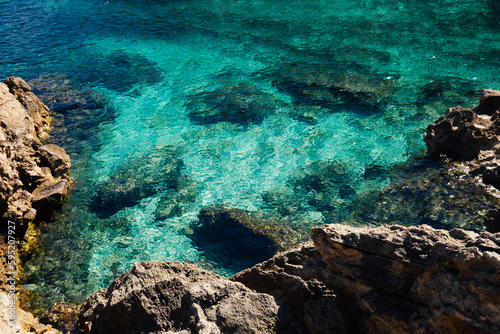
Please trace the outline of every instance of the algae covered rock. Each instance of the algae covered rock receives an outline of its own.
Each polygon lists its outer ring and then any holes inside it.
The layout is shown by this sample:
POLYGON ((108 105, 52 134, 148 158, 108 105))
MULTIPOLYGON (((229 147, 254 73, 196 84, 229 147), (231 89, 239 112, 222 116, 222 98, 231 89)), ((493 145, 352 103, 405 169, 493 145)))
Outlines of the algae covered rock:
POLYGON ((116 213, 126 207, 134 206, 144 198, 149 197, 155 194, 159 191, 171 189, 176 189, 179 184, 183 162, 176 151, 168 148, 151 155, 133 158, 113 172, 107 181, 103 182, 97 186, 97 190, 92 202, 91 209, 100 217, 106 218, 116 213))

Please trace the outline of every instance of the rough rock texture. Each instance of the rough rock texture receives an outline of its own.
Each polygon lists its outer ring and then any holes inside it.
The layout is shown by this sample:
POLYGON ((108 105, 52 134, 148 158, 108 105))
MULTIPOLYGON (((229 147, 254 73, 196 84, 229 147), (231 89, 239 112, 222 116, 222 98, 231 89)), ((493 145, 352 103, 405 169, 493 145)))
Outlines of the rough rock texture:
POLYGON ((132 269, 115 280, 108 289, 93 294, 82 306, 80 317, 80 323, 85 333, 163 333, 168 332, 203 333, 302 333, 300 326, 285 308, 277 304, 271 296, 254 292, 239 283, 233 282, 189 264, 178 262, 163 262, 153 261, 136 264, 132 269))
POLYGON ((307 243, 278 255, 267 261, 237 274, 232 278, 260 292, 270 293, 292 311, 309 333, 500 333, 500 276, 500 238, 498 234, 472 232, 456 229, 450 231, 438 230, 426 225, 416 227, 386 226, 375 228, 356 228, 343 225, 324 225, 313 229, 313 243, 307 243))
MULTIPOLYGON (((438 156, 443 154, 454 160, 465 160, 468 168, 468 174, 480 177, 484 183, 491 185, 500 190, 500 91, 486 89, 482 91, 479 106, 472 109, 465 109, 459 106, 449 109, 444 116, 437 120, 427 128, 424 137, 428 150, 429 155, 438 156)), ((496 231, 499 227, 488 229, 494 223, 495 211, 485 217, 485 224, 489 231, 496 231)))
POLYGON ((188 264, 176 262, 142 262, 114 281, 111 286, 92 295, 81 308, 80 323, 86 333, 157 333, 161 332, 206 333, 434 333, 500 333, 500 234, 480 233, 458 229, 438 230, 426 225, 414 227, 386 226, 375 228, 359 228, 332 224, 313 228, 313 242, 307 242, 233 276, 231 281, 188 264))
POLYGON ((242 283, 246 286, 259 292, 270 294, 279 302, 289 309, 303 326, 308 333, 344 333, 355 332, 356 328, 351 318, 345 316, 356 311, 348 312, 349 306, 343 298, 338 296, 324 284, 326 275, 326 263, 322 260, 321 255, 312 242, 307 242, 285 252, 277 254, 269 260, 234 275, 231 279, 242 283))
POLYGON ((45 132, 49 125, 49 110, 31 91, 30 87, 20 78, 11 77, 5 80, 5 84, 0 83, 0 232, 6 232, 5 223, 9 220, 16 222, 16 231, 21 237, 29 222, 38 219, 45 219, 50 216, 55 208, 59 206, 66 197, 70 186, 75 182, 68 174, 71 163, 69 158, 62 148, 51 144, 43 145, 40 139, 46 136, 45 132))
POLYGON ((385 226, 377 228, 354 228, 341 225, 325 225, 313 229, 313 239, 316 247, 327 265, 328 275, 325 284, 338 294, 354 302, 366 315, 367 321, 366 328, 371 332, 385 333, 408 332, 434 333, 451 332, 500 332, 500 235, 486 232, 481 234, 460 229, 454 229, 450 231, 437 230, 425 225, 406 228, 399 226, 385 226))

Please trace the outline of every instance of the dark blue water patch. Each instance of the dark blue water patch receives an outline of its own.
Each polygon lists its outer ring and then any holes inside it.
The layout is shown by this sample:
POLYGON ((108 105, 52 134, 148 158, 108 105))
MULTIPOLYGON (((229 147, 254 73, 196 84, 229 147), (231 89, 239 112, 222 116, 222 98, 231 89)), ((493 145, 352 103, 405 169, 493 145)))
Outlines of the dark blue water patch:
POLYGON ((87 82, 93 85, 102 86, 110 90, 122 93, 129 92, 135 87, 140 87, 146 85, 151 85, 160 83, 163 79, 163 72, 155 63, 140 55, 133 55, 123 52, 117 51, 108 55, 104 55, 89 62, 89 70, 82 79, 83 82, 87 82))
POLYGON ((242 210, 235 209, 223 210, 222 213, 217 212, 217 207, 214 207, 215 215, 211 208, 206 208, 200 211, 199 216, 199 221, 192 225, 193 234, 191 236, 194 246, 198 248, 201 254, 209 261, 215 263, 218 267, 225 268, 234 273, 250 267, 273 256, 277 251, 272 240, 267 236, 258 233, 251 229, 252 222, 247 222, 254 219, 242 210))
POLYGON ((51 112, 52 125, 50 141, 62 146, 74 160, 81 161, 81 154, 99 150, 103 143, 99 136, 105 125, 114 123, 116 112, 109 100, 102 94, 76 83, 71 76, 63 74, 50 74, 33 79, 28 82, 34 92, 49 108, 51 112))

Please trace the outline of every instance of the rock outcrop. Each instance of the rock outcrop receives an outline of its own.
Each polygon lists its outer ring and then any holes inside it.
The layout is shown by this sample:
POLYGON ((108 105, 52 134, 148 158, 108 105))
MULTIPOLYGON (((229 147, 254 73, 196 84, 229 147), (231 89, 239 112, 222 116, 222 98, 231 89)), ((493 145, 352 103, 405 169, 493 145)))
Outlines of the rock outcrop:
MULTIPOLYGON (((445 115, 428 126, 424 136, 424 140, 427 146, 429 155, 434 156, 444 155, 454 160, 465 161, 469 175, 480 177, 484 183, 500 189, 500 91, 486 89, 482 91, 479 105, 471 109, 466 109, 459 106, 448 109, 445 115)), ((485 224, 489 231, 496 232, 499 224, 498 215, 492 211, 485 217, 485 224)))
POLYGON ((156 333, 160 332, 205 333, 440 333, 500 333, 500 235, 487 232, 479 233, 460 229, 438 230, 426 225, 414 227, 386 226, 375 228, 356 228, 343 225, 323 225, 313 229, 313 241, 305 243, 233 276, 231 281, 188 264, 176 262, 142 262, 114 281, 109 288, 93 294, 82 307, 80 323, 87 333, 156 333))
POLYGON ((75 181, 69 175, 70 159, 63 149, 53 144, 44 145, 40 140, 47 136, 46 131, 49 127, 49 110, 33 93, 28 85, 20 78, 12 77, 5 80, 5 84, 0 83, 0 224, 0 232, 5 232, 7 228, 5 223, 9 220, 16 223, 16 232, 22 237, 30 221, 48 219, 55 209, 60 206, 68 194, 68 190, 75 181))
POLYGON ((80 315, 80 324, 85 333, 186 333, 302 333, 300 326, 286 309, 275 302, 271 296, 250 290, 240 283, 233 282, 189 264, 178 262, 163 262, 153 261, 136 264, 132 269, 115 280, 108 289, 93 294, 82 307, 80 315))

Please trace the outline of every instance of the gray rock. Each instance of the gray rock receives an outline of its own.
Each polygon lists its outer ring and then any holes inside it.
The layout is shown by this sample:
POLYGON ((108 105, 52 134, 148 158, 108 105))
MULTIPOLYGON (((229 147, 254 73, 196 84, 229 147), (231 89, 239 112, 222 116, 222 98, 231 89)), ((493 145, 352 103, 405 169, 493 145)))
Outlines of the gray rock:
POLYGON ((177 262, 164 262, 153 261, 138 263, 129 271, 115 280, 108 289, 97 291, 82 306, 79 318, 81 327, 88 333, 156 333, 161 332, 214 333, 302 333, 300 326, 290 313, 282 306, 278 305, 271 296, 255 292, 238 283, 233 282, 189 264, 177 262))

